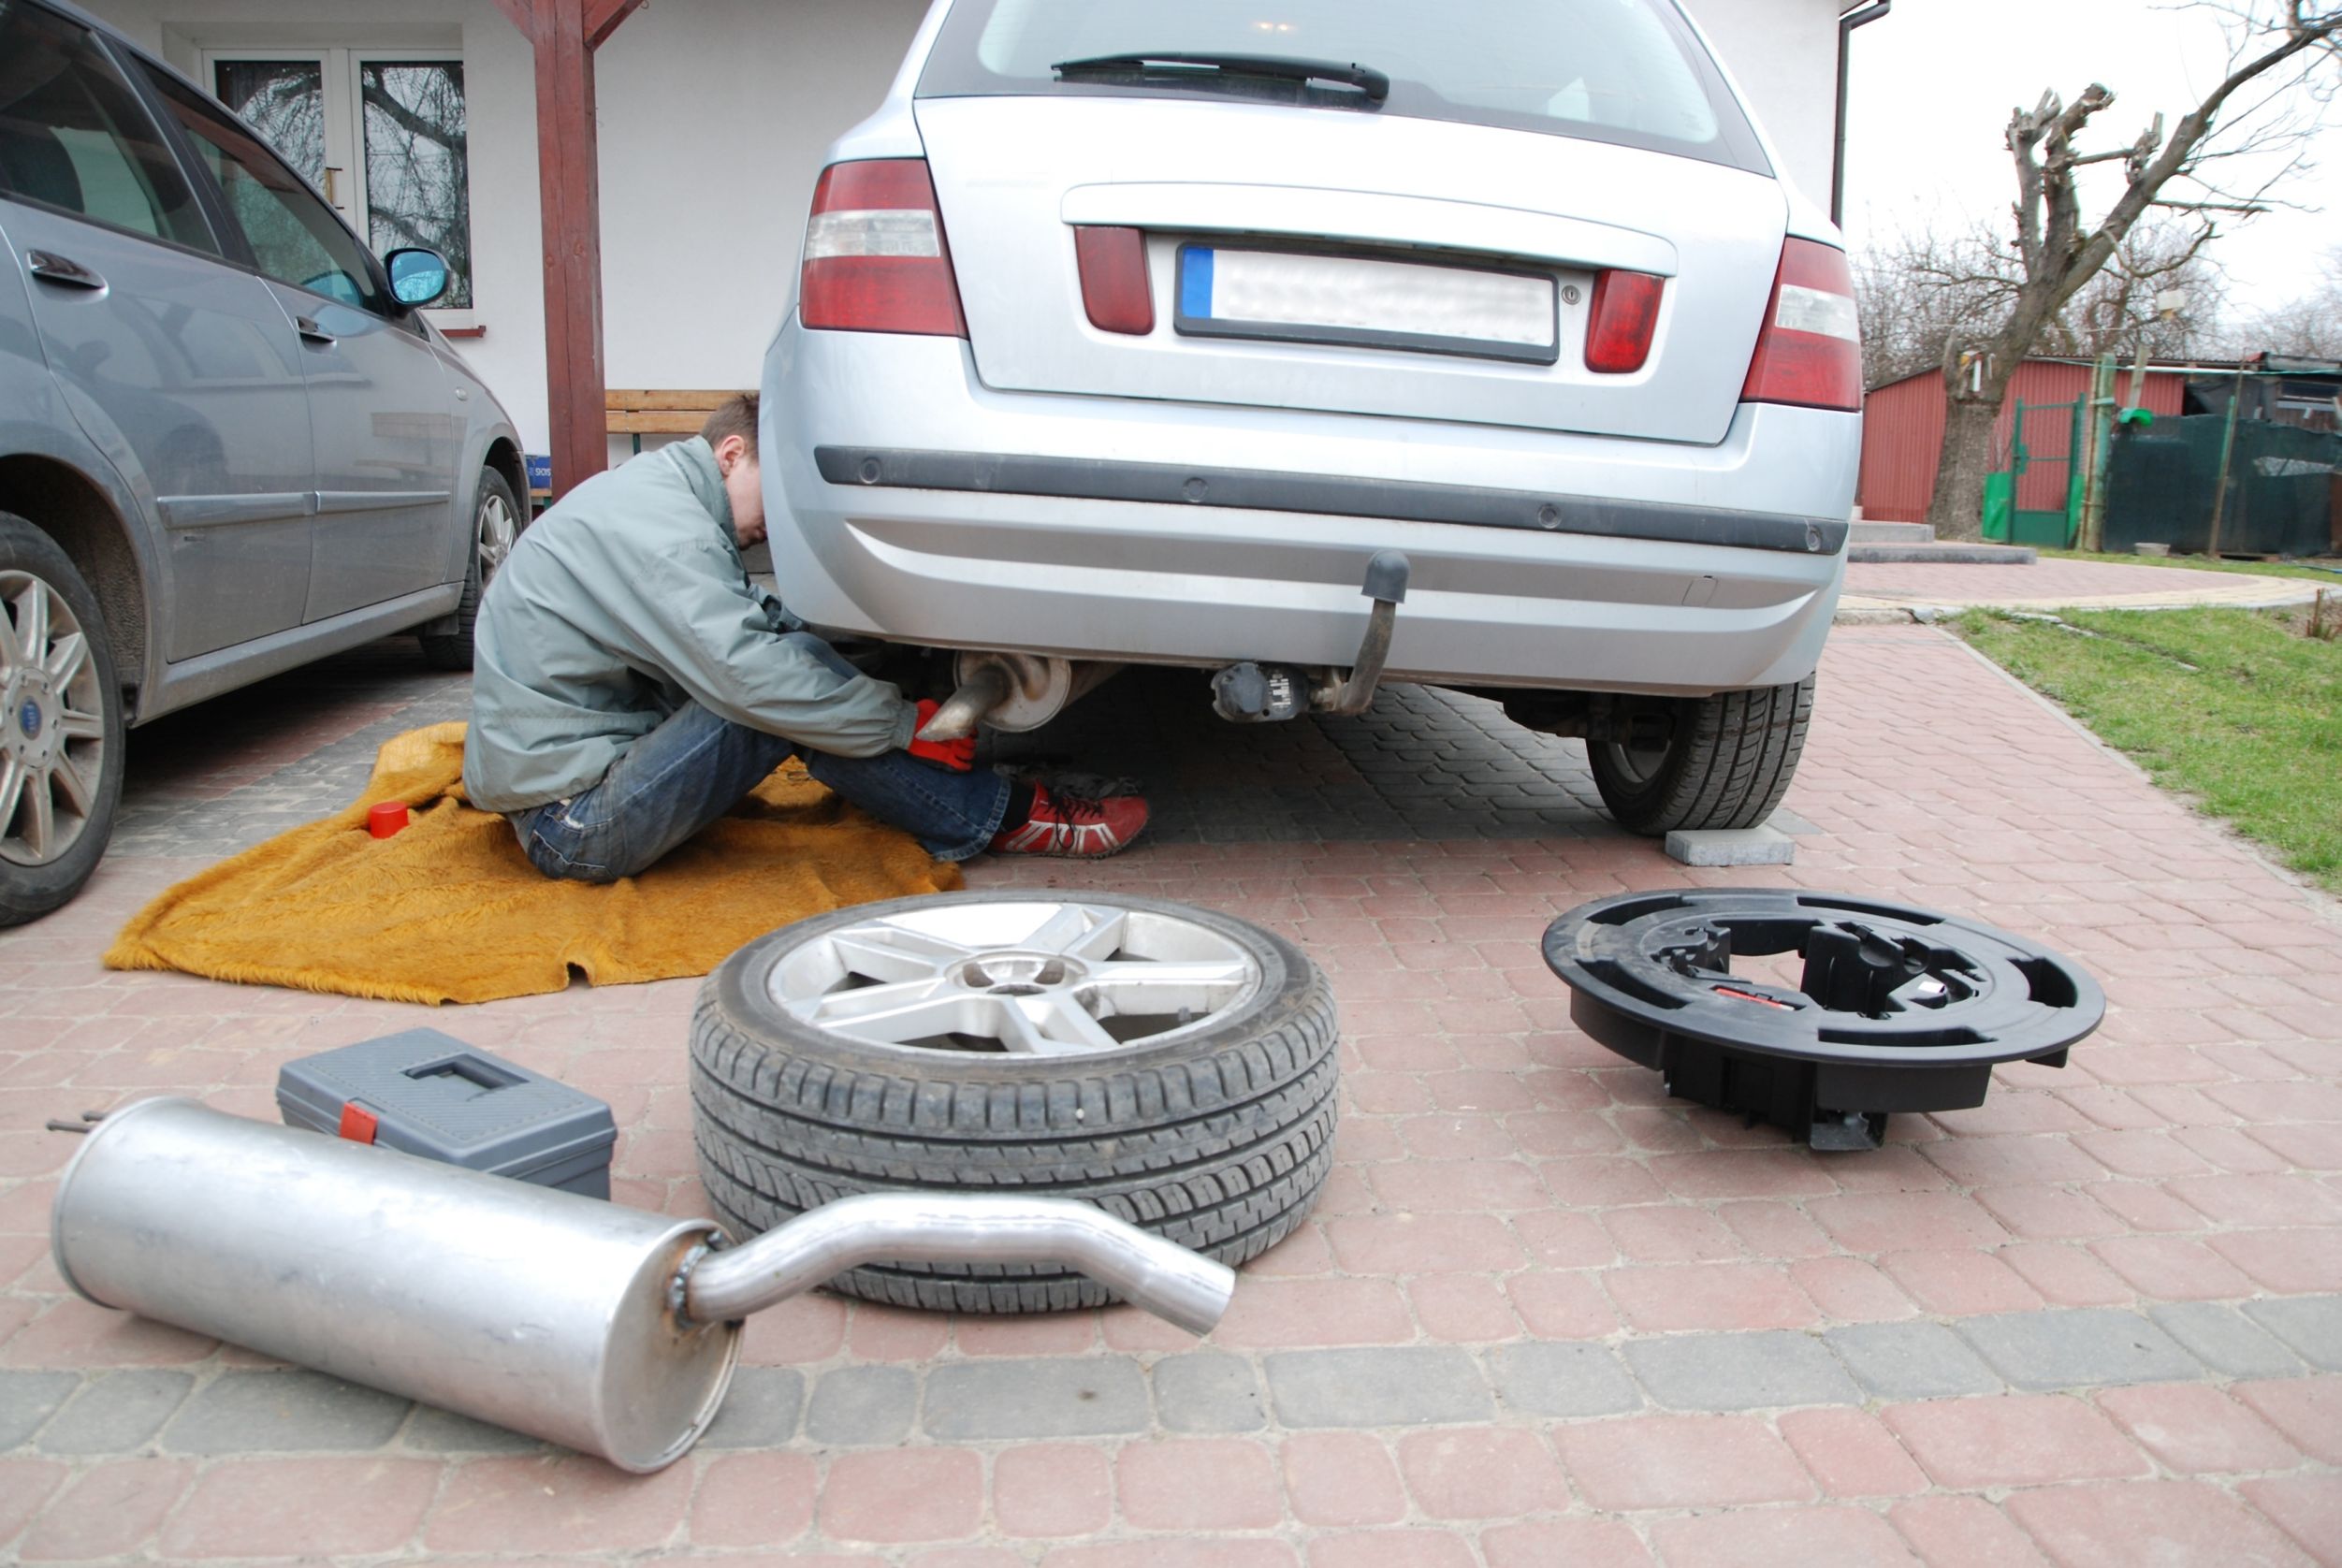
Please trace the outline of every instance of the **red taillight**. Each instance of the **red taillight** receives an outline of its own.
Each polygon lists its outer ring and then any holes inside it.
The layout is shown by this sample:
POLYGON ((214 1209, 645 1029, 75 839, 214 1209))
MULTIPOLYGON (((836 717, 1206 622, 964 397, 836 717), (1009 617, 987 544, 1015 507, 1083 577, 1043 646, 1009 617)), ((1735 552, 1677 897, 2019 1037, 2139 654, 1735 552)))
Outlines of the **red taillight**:
POLYGON ((1740 399, 1850 411, 1860 410, 1863 391, 1858 320, 1850 269, 1843 251, 1794 237, 1785 242, 1763 327, 1740 399))
POLYGON ((1654 275, 1614 269, 1597 273, 1590 304, 1585 353, 1587 370, 1600 373, 1631 373, 1643 368, 1651 351, 1666 280, 1654 275))
POLYGON ((1155 319, 1142 231, 1133 227, 1081 225, 1074 229, 1079 274, 1086 313, 1091 324, 1102 331, 1130 335, 1146 335, 1153 330, 1155 319))
POLYGON ((824 169, 814 195, 804 253, 799 307, 804 326, 814 328, 954 336, 967 336, 946 239, 927 167, 921 158, 844 162, 824 169))

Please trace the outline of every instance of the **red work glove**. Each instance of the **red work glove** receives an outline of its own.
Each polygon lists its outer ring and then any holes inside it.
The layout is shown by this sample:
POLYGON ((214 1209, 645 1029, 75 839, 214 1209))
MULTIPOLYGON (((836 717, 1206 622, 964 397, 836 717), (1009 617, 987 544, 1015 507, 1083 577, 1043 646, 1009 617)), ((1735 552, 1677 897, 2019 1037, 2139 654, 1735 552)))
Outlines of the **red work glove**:
MULTIPOLYGON (((928 762, 962 773, 970 771, 974 763, 976 738, 971 734, 962 739, 948 741, 924 741, 914 737, 907 748, 909 754, 928 762)), ((916 704, 915 731, 925 726, 934 717, 940 704, 933 700, 923 700, 916 704)))

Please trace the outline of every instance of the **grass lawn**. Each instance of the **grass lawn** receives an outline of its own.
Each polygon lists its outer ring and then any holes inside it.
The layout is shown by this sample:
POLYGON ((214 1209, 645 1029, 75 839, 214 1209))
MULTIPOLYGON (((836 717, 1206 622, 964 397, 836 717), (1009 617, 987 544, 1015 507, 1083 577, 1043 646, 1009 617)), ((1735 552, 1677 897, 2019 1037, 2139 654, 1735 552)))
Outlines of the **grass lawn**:
POLYGON ((2314 640, 2302 634, 2302 613, 2205 608, 2161 612, 2065 612, 2066 626, 1972 611, 1954 624, 1959 633, 2022 680, 2063 704, 2106 741, 2132 756, 2164 787, 2194 795, 2204 811, 2226 819, 2288 865, 2342 893, 2342 640, 2314 640))
MULTIPOLYGON (((2161 557, 2043 548, 2038 553, 2043 560, 2074 560, 2290 577, 2314 581, 2342 589, 2342 572, 2280 561, 2214 560, 2200 555, 2161 557)), ((2342 568, 2341 559, 2327 564, 2342 568)))

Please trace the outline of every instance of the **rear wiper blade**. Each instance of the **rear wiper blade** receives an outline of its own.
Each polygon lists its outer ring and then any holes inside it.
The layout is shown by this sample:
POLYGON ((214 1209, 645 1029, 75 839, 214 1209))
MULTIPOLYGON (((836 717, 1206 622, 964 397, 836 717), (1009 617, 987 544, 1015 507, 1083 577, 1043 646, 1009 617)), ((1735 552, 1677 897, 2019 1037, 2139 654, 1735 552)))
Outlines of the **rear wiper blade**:
POLYGON ((1055 63, 1052 69, 1060 76, 1079 72, 1143 72, 1156 64, 1216 69, 1226 74, 1273 78, 1296 81, 1329 80, 1359 88, 1369 101, 1379 103, 1388 97, 1391 80, 1385 73, 1357 64, 1294 56, 1220 52, 1147 51, 1089 57, 1055 63))

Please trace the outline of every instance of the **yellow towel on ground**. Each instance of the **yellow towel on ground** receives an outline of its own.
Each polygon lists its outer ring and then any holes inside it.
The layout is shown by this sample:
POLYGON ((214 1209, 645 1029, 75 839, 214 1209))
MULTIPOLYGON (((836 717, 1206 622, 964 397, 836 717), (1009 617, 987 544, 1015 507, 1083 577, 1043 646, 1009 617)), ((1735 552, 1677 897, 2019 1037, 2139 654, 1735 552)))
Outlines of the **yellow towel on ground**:
POLYGON ((793 762, 772 776, 740 806, 642 875, 605 887, 548 879, 532 868, 504 818, 473 808, 459 791, 464 724, 454 721, 406 733, 384 744, 363 797, 329 819, 284 833, 168 889, 128 922, 103 962, 115 969, 173 969, 215 979, 417 1003, 474 1002, 563 990, 574 968, 596 985, 706 975, 727 955, 759 935, 808 915, 866 901, 958 889, 958 867, 932 860, 913 838, 848 806, 793 762), (411 805, 411 825, 385 840, 368 835, 368 807, 389 800, 411 805))

